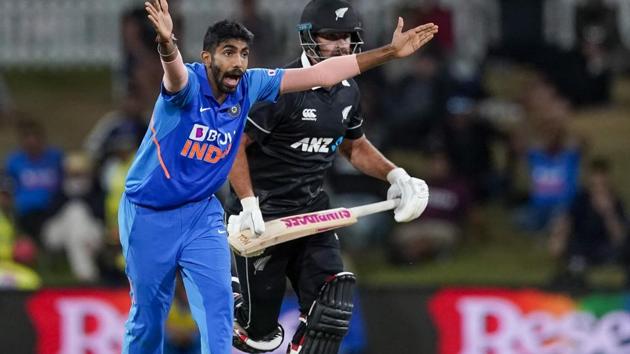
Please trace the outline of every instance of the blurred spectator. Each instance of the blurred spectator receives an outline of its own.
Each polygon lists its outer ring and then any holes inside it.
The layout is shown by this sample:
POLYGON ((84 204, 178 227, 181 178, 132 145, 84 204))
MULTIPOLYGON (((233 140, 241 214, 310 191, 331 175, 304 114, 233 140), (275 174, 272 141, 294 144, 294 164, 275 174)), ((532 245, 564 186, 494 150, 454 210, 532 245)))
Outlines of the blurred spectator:
POLYGON ((56 195, 53 205, 54 215, 45 223, 42 234, 44 246, 49 250, 65 250, 73 275, 81 281, 92 282, 98 280, 98 270, 96 265, 95 256, 102 245, 103 231, 103 202, 102 193, 94 186, 90 160, 82 153, 73 153, 67 155, 64 161, 64 178, 62 190, 56 195))
POLYGON ((13 108, 11 99, 8 87, 5 82, 2 76, 0 76, 0 126, 8 122, 10 118, 13 108))
POLYGON ((55 148, 48 146, 45 140, 43 128, 40 124, 34 121, 26 120, 18 123, 18 129, 21 148, 9 155, 6 164, 6 170, 14 185, 15 211, 18 229, 28 237, 33 238, 36 242, 40 242, 41 227, 49 215, 52 199, 59 190, 62 182, 62 152, 55 148))
POLYGON ((428 163, 428 175, 425 180, 430 187, 430 196, 428 205, 421 218, 409 223, 396 225, 391 236, 391 260, 397 263, 404 263, 425 260, 439 254, 449 253, 452 249, 462 238, 471 210, 471 194, 466 181, 453 174, 446 154, 440 150, 431 153, 428 163))
POLYGON ((610 179, 610 166, 608 160, 601 158, 596 158, 590 163, 586 185, 582 187, 567 212, 562 215, 554 226, 549 245, 552 255, 560 259, 561 269, 555 280, 556 285, 585 285, 584 275, 590 266, 606 263, 623 261, 626 273, 626 286, 630 286, 630 275, 628 267, 629 258, 628 223, 623 204, 610 179))
POLYGON ((128 281, 125 272, 125 264, 120 245, 118 229, 118 209, 121 197, 124 191, 125 182, 126 176, 134 157, 134 154, 137 149, 138 145, 137 141, 133 135, 127 136, 122 135, 118 137, 114 142, 115 150, 102 174, 102 182, 105 192, 105 225, 106 233, 104 246, 99 257, 99 266, 102 278, 105 282, 113 284, 124 284, 128 281))
POLYGON ((578 6, 576 16, 576 28, 583 64, 583 73, 582 78, 585 91, 581 101, 587 104, 601 104, 608 103, 611 97, 612 77, 611 58, 613 50, 621 44, 618 34, 616 9, 612 7, 603 0, 588 0, 582 6, 578 6))
POLYGON ((423 141, 422 137, 426 136, 438 121, 441 116, 444 105, 448 79, 437 55, 423 54, 412 57, 414 61, 409 72, 395 83, 389 85, 393 90, 385 90, 385 98, 386 102, 384 108, 387 119, 388 131, 388 137, 386 141, 388 148, 420 148, 423 141))
POLYGON ((448 99, 446 104, 447 114, 446 120, 436 133, 438 141, 445 146, 446 152, 452 165, 453 171, 456 175, 465 176, 469 181, 473 198, 478 201, 482 201, 500 192, 499 175, 496 169, 492 154, 492 147, 495 142, 506 140, 506 134, 498 130, 487 120, 476 113, 476 101, 469 97, 455 96, 448 99))
POLYGON ((29 239, 20 239, 16 240, 16 228, 13 221, 12 201, 11 192, 11 185, 9 180, 3 176, 0 176, 0 289, 9 289, 32 290, 40 287, 41 281, 38 275, 32 270, 17 261, 24 261, 29 264, 33 264, 36 248, 29 239))
POLYGON ((432 22, 439 26, 440 30, 440 35, 436 37, 434 42, 432 45, 438 46, 440 51, 444 53, 450 53, 453 49, 455 40, 454 36, 453 17, 451 10, 443 6, 436 0, 425 0, 420 2, 415 3, 412 8, 407 9, 410 13, 410 23, 419 24, 432 22))
POLYGON ((147 121, 140 97, 137 92, 133 91, 124 97, 119 109, 110 112, 101 117, 88 135, 84 142, 84 147, 96 164, 97 173, 102 173, 107 170, 107 160, 111 157, 116 158, 116 154, 119 148, 118 144, 123 140, 133 139, 133 143, 138 146, 142 140, 148 128, 147 121))
POLYGON ((251 32, 255 34, 255 39, 251 45, 250 51, 251 55, 249 61, 249 67, 272 67, 283 66, 280 60, 284 60, 280 56, 285 48, 279 43, 287 43, 287 32, 275 30, 272 18, 267 13, 262 13, 257 4, 260 1, 254 0, 241 0, 241 21, 251 32))
POLYGON ((180 274, 176 278, 176 284, 175 295, 166 322, 166 331, 164 349, 164 354, 196 354, 201 353, 201 347, 199 335, 196 324, 192 316, 189 306, 185 289, 180 274))
POLYGON ((525 154, 527 165, 528 185, 529 193, 527 205, 516 212, 516 225, 527 231, 539 231, 549 226, 550 221, 568 207, 576 193, 579 176, 580 163, 582 154, 582 144, 573 137, 568 134, 566 123, 566 102, 558 101, 548 107, 548 116, 537 121, 539 134, 543 136, 540 143, 530 143, 525 154))

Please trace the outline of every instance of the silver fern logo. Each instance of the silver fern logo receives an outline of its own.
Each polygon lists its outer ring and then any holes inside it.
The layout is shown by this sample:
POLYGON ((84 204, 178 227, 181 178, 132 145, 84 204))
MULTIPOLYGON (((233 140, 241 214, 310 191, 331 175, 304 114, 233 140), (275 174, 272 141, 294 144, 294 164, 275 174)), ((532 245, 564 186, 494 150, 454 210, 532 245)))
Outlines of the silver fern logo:
POLYGON ((349 8, 347 7, 343 7, 345 8, 340 8, 336 10, 335 11, 336 18, 335 21, 336 21, 339 19, 344 17, 346 12, 347 12, 349 8))

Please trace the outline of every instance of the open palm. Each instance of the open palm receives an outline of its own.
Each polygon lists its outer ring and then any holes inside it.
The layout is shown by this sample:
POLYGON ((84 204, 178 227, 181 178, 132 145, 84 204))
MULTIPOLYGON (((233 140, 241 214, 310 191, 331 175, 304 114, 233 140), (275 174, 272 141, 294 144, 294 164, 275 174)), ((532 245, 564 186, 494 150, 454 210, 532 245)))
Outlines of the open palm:
POLYGON ((428 23, 403 32, 402 31, 404 24, 403 18, 399 17, 397 26, 394 32, 391 45, 394 50, 394 55, 398 58, 409 56, 430 41, 438 31, 438 26, 432 23, 428 23))
POLYGON ((168 5, 167 0, 151 0, 144 3, 145 5, 145 9, 148 13, 148 17, 157 33, 160 41, 162 42, 170 40, 171 38, 173 27, 173 22, 170 14, 168 10, 168 5))

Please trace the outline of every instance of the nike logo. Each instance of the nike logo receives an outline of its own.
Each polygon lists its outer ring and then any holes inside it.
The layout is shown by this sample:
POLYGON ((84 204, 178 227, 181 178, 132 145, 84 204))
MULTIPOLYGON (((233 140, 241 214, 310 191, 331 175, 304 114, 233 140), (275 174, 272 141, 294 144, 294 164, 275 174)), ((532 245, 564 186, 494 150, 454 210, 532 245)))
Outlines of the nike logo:
POLYGON ((226 232, 227 231, 223 230, 220 229, 216 231, 220 234, 226 234, 226 232))
POLYGON ((200 112, 202 112, 212 109, 211 107, 206 108, 200 107, 200 112))

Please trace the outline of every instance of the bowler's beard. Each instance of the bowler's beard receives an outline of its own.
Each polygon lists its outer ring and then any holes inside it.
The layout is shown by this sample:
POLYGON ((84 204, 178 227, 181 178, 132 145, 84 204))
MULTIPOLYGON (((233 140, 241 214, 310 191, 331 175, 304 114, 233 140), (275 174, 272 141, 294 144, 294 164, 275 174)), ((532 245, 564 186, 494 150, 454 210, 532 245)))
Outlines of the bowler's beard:
POLYGON ((219 67, 212 62, 211 65, 211 70, 213 78, 217 87, 222 93, 229 94, 235 92, 237 87, 233 88, 228 87, 223 84, 223 80, 226 75, 233 75, 241 77, 244 74, 243 71, 237 69, 223 73, 219 67))

